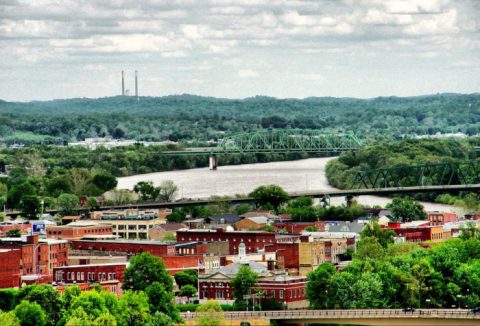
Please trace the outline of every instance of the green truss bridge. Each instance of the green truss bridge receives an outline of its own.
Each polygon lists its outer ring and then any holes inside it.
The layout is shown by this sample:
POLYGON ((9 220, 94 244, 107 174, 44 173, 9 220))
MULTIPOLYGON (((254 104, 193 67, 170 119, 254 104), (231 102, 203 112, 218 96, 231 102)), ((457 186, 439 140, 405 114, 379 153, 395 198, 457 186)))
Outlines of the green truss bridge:
POLYGON ((255 154, 262 153, 326 153, 337 154, 341 152, 355 150, 359 149, 362 145, 362 141, 352 132, 328 132, 319 130, 299 129, 266 129, 253 132, 246 132, 227 137, 215 147, 192 148, 179 151, 173 151, 161 152, 165 155, 206 155, 210 156, 210 169, 217 169, 217 155, 242 154, 251 153, 255 154))
POLYGON ((473 160, 471 161, 435 163, 428 163, 416 165, 398 165, 388 168, 367 170, 358 172, 354 177, 350 189, 380 189, 410 187, 451 186, 456 185, 464 185, 466 186, 480 184, 480 160, 473 160))

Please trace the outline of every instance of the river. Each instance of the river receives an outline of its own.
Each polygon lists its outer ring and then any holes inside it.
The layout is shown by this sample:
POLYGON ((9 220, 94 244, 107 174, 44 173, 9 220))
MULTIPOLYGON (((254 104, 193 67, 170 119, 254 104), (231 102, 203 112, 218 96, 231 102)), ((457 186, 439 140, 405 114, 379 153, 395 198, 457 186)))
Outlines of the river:
MULTIPOLYGON (((325 175, 325 168, 328 161, 335 158, 313 158, 301 160, 264 163, 248 164, 229 166, 220 166, 217 171, 212 171, 207 168, 151 173, 118 178, 118 189, 133 189, 134 185, 140 181, 153 181, 155 185, 159 185, 163 180, 172 180, 179 186, 178 198, 207 198, 213 195, 224 195, 247 194, 260 185, 277 184, 289 192, 294 192, 336 189, 329 185, 325 175)), ((357 199, 360 204, 372 206, 376 205, 385 206, 390 200, 389 198, 374 196, 362 196, 357 199)), ((422 203, 428 211, 453 211, 457 213, 461 213, 458 208, 452 206, 432 203, 422 203)), ((332 199, 332 205, 338 205, 343 202, 343 198, 337 197, 332 199)))

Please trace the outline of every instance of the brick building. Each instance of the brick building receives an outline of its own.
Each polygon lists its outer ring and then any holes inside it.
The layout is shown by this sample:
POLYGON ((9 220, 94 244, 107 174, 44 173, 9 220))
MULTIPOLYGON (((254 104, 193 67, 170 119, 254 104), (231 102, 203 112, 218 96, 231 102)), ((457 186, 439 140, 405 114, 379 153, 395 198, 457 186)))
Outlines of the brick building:
POLYGON ((6 288, 19 287, 21 280, 21 249, 0 249, 0 288, 6 288))
POLYGON ((430 226, 428 222, 420 221, 416 224, 412 222, 410 223, 401 224, 397 222, 390 222, 388 227, 396 232, 397 237, 403 238, 407 242, 420 242, 429 241, 440 242, 444 240, 444 231, 442 225, 436 226, 430 226))
POLYGON ((299 234, 305 231, 305 229, 309 227, 313 227, 316 228, 316 232, 321 232, 325 231, 325 225, 324 221, 306 222, 292 222, 288 221, 286 222, 277 222, 273 224, 274 227, 280 230, 284 230, 288 233, 293 234, 299 234))
POLYGON ((176 246, 176 255, 201 255, 205 254, 210 255, 210 254, 218 256, 225 256, 229 254, 229 246, 228 242, 224 241, 210 242, 199 242, 193 241, 195 242, 177 243, 176 246))
POLYGON ((125 239, 150 239, 149 234, 149 230, 166 223, 166 217, 171 214, 172 210, 170 209, 152 209, 148 210, 130 209, 118 211, 97 211, 91 213, 91 218, 100 224, 111 224, 113 234, 125 239))
POLYGON ((76 283, 86 283, 91 282, 93 283, 106 281, 117 280, 121 283, 123 282, 124 272, 128 263, 107 263, 103 264, 75 265, 54 268, 54 282, 67 284, 76 283))
POLYGON ((437 212, 428 212, 428 219, 430 223, 430 226, 434 226, 443 225, 447 223, 450 223, 457 222, 457 216, 455 213, 437 212))
POLYGON ((64 226, 47 226, 46 232, 48 238, 52 238, 70 240, 75 240, 84 238, 85 236, 98 235, 112 235, 112 226, 107 224, 99 224, 95 222, 91 221, 84 221, 80 220, 69 224, 64 226))
POLYGON ((126 253, 129 255, 134 255, 143 252, 149 252, 153 255, 160 257, 167 256, 175 256, 175 244, 163 243, 155 241, 145 240, 99 240, 95 241, 91 240, 72 240, 71 245, 74 250, 100 251, 112 253, 121 252, 126 253))
POLYGON ((21 264, 20 264, 22 275, 38 274, 39 275, 51 275, 53 271, 53 268, 67 265, 68 259, 68 248, 66 240, 44 239, 39 239, 37 235, 29 235, 16 238, 0 238, 0 249, 19 249, 21 252, 21 264))
POLYGON ((229 243, 229 254, 238 254, 238 247, 241 242, 245 244, 247 253, 254 253, 260 250, 264 250, 266 246, 272 245, 276 243, 299 241, 300 235, 286 234, 277 234, 268 232, 254 231, 226 231, 222 229, 215 230, 181 230, 177 231, 177 243, 182 243, 196 241, 206 241, 210 242, 225 241, 229 243))
POLYGON ((286 304, 290 307, 307 307, 307 302, 305 299, 305 287, 308 280, 304 277, 293 277, 285 274, 284 272, 274 271, 273 265, 266 266, 259 263, 250 261, 246 258, 245 245, 242 243, 238 261, 221 268, 210 273, 199 275, 199 298, 202 302, 208 299, 215 299, 223 303, 232 303, 234 300, 233 293, 233 289, 231 285, 231 280, 235 277, 242 266, 247 266, 259 275, 258 284, 256 288, 261 290, 266 294, 268 299, 273 299, 286 304))

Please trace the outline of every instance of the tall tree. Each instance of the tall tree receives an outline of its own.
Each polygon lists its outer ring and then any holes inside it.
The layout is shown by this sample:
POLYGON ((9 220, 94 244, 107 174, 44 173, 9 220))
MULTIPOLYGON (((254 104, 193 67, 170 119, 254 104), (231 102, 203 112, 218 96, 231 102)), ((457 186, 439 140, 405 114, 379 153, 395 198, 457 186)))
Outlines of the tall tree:
POLYGON ((397 197, 392 200, 392 202, 386 206, 391 210, 393 217, 398 220, 404 222, 408 222, 418 220, 423 220, 427 218, 427 216, 423 206, 409 197, 405 197, 401 198, 397 197))
POLYGON ((288 193, 283 190, 280 186, 276 185, 268 185, 266 186, 261 186, 255 189, 250 195, 254 200, 258 206, 270 205, 276 210, 278 210, 279 206, 288 200, 288 193))
POLYGON ((75 213, 79 206, 79 197, 73 194, 61 194, 58 198, 58 204, 63 214, 66 215, 70 214, 75 213))
POLYGON ((27 219, 37 219, 37 216, 40 212, 41 207, 41 203, 38 197, 34 195, 25 195, 27 196, 23 196, 21 202, 20 201, 20 206, 27 219))
POLYGON ((35 302, 23 301, 18 305, 16 306, 15 310, 15 314, 19 321, 21 326, 43 326, 47 325, 47 317, 45 312, 39 304, 35 302))
POLYGON ((326 308, 328 304, 328 297, 332 295, 331 290, 331 278, 335 275, 336 271, 335 267, 330 263, 322 263, 315 270, 307 274, 308 281, 306 289, 306 295, 310 303, 313 308, 318 309, 326 308))
POLYGON ((197 326, 220 326, 224 323, 223 311, 220 305, 217 301, 213 300, 209 300, 197 308, 196 312, 203 314, 197 319, 197 326))
POLYGON ((233 288, 233 295, 235 299, 236 306, 242 306, 244 302, 244 295, 250 294, 250 289, 257 284, 258 278, 258 274, 254 272, 251 268, 245 265, 242 265, 236 275, 231 281, 231 284, 233 288))
POLYGON ((147 287, 155 282, 163 283, 166 291, 173 291, 173 282, 164 264, 163 260, 148 253, 141 253, 132 258, 128 267, 124 273, 124 282, 122 286, 124 290, 144 291, 147 287))
POLYGON ((171 180, 166 180, 162 181, 159 187, 159 200, 169 202, 174 200, 176 195, 178 191, 178 186, 171 180))

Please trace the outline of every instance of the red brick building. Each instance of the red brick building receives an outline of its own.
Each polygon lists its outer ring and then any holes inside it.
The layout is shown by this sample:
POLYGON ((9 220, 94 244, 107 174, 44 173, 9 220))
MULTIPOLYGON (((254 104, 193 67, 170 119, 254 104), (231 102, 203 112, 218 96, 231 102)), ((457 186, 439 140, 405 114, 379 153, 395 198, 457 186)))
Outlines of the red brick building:
POLYGON ((415 222, 401 224, 398 222, 389 222, 388 228, 393 229, 398 237, 404 237, 406 242, 421 242, 430 241, 439 242, 444 240, 444 235, 443 226, 430 226, 428 222, 421 224, 421 221, 417 221, 419 225, 411 225, 415 222))
POLYGON ((77 222, 71 223, 67 225, 63 226, 47 226, 46 232, 48 238, 52 238, 70 240, 74 240, 81 239, 86 236, 97 235, 112 235, 112 225, 105 225, 89 222, 91 223, 79 221, 82 223, 77 222))
POLYGON ((58 267, 54 269, 54 281, 58 283, 78 283, 99 282, 117 280, 121 283, 123 282, 124 272, 128 263, 107 263, 105 264, 77 265, 58 267))
POLYGON ((229 254, 238 254, 238 246, 242 241, 246 247, 246 253, 255 253, 261 250, 265 249, 265 247, 276 243, 298 241, 301 235, 287 234, 277 234, 268 232, 254 231, 226 231, 222 229, 218 229, 216 230, 187 230, 177 231, 177 243, 182 243, 196 241, 212 242, 225 241, 229 243, 229 254))
POLYGON ((443 225, 450 222, 457 222, 457 216, 455 213, 435 212, 428 212, 428 219, 430 223, 431 226, 443 225))
POLYGON ((19 287, 21 280, 21 272, 20 268, 21 262, 21 250, 17 249, 0 249, 0 288, 6 288, 19 287))
POLYGON ((95 241, 91 240, 72 240, 71 243, 72 249, 77 250, 90 250, 103 251, 112 253, 119 252, 123 252, 132 255, 143 252, 148 252, 158 257, 171 256, 175 256, 175 244, 168 244, 155 241, 143 240, 99 240, 95 241))
POLYGON ((19 249, 21 252, 21 262, 20 266, 22 275, 38 274, 39 275, 52 275, 53 268, 67 265, 68 259, 68 248, 66 240, 44 239, 38 239, 38 235, 30 235, 16 238, 0 238, 0 249, 19 249))
MULTIPOLYGON (((100 284, 100 285, 103 290, 104 291, 113 293, 117 295, 117 296, 122 294, 121 283, 117 280, 113 280, 109 281, 103 281, 99 283, 86 283, 74 284, 79 287, 81 291, 86 291, 91 290, 92 287, 98 284, 100 284)), ((69 284, 71 285, 62 285, 54 287, 59 291, 64 293, 65 289, 70 286, 73 286, 73 284, 69 284)))
POLYGON ((324 221, 306 222, 294 222, 288 221, 286 222, 277 222, 273 224, 274 227, 281 230, 284 229, 287 233, 294 234, 299 234, 305 231, 306 228, 310 227, 314 227, 316 228, 316 232, 324 232, 325 230, 325 225, 324 221))

